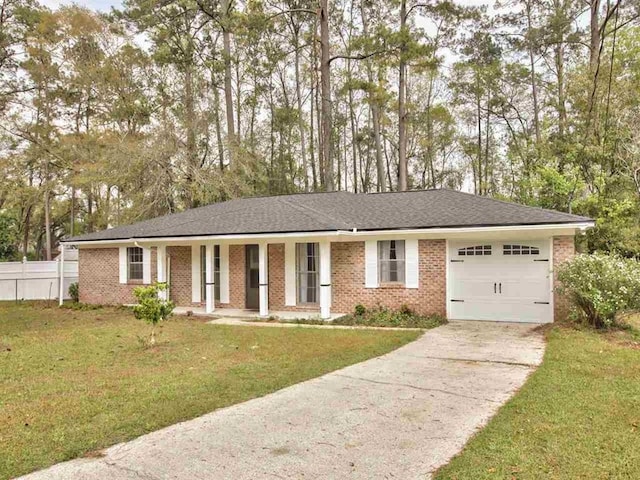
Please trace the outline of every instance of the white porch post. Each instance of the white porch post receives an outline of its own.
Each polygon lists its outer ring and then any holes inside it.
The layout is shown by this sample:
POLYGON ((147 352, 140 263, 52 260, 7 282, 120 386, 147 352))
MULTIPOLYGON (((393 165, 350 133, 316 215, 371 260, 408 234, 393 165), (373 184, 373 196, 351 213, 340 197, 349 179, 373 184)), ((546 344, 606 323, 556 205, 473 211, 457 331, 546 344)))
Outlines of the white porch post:
POLYGON ((59 306, 63 306, 64 296, 64 260, 65 246, 61 242, 60 246, 59 267, 60 268, 59 281, 59 306))
POLYGON ((265 317, 269 315, 268 308, 268 244, 263 242, 259 244, 259 310, 260 316, 265 317))
POLYGON ((324 240, 319 243, 320 265, 320 314, 322 319, 329 319, 331 316, 331 245, 330 241, 324 240))
MULTIPOLYGON (((157 257, 157 283, 167 283, 167 268, 166 245, 158 245, 156 249, 157 257)), ((166 300, 168 292, 168 284, 166 289, 158 293, 159 298, 166 300)))
POLYGON ((205 313, 212 313, 215 308, 215 301, 214 297, 215 291, 215 287, 214 283, 215 279, 213 270, 214 258, 214 245, 211 243, 207 243, 205 247, 206 269, 206 296, 205 313))

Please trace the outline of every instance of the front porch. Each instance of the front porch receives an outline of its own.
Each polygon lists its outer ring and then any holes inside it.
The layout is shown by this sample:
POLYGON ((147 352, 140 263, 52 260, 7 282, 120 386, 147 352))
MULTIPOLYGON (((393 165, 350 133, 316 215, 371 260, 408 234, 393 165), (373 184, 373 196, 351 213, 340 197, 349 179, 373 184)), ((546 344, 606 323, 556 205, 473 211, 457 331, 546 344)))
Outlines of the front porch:
POLYGON ((139 245, 155 252, 150 255, 154 257, 158 282, 168 282, 168 295, 178 307, 175 313, 188 313, 220 317, 248 318, 276 316, 283 319, 312 318, 331 320, 339 315, 331 314, 331 242, 324 239, 314 242, 299 243, 294 240, 278 239, 253 243, 242 243, 235 241, 204 241, 200 243, 139 245))

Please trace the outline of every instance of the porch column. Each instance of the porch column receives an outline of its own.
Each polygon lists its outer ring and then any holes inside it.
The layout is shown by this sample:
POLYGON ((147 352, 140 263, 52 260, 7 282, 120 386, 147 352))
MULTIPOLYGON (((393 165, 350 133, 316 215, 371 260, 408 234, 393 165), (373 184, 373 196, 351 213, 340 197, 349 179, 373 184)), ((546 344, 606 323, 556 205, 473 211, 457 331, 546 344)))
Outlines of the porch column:
POLYGON ((205 247, 206 275, 206 296, 205 313, 212 313, 215 308, 215 301, 214 297, 215 287, 215 278, 213 270, 214 262, 214 245, 211 243, 207 243, 205 247))
MULTIPOLYGON (((62 306, 64 301, 64 261, 65 245, 62 243, 60 243, 59 270, 60 268, 59 275, 59 306, 62 306)), ((17 290, 16 292, 16 299, 17 297, 17 290)))
POLYGON ((259 244, 259 310, 260 316, 265 317, 269 315, 268 304, 268 244, 264 242, 259 244))
MULTIPOLYGON (((157 255, 157 283, 167 283, 167 266, 166 245, 158 245, 156 249, 157 255)), ((166 300, 168 293, 168 285, 166 285, 166 289, 158 293, 159 298, 166 300)))
POLYGON ((320 265, 320 314, 322 319, 329 319, 331 316, 331 244, 329 240, 324 240, 319 243, 320 265))

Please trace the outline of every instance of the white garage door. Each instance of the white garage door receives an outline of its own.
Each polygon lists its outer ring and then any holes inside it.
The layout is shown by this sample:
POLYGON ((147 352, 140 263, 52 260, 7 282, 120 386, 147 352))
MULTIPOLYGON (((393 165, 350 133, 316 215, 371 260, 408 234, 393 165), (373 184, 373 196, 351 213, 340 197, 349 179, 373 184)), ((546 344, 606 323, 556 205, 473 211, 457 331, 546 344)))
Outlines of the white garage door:
POLYGON ((549 240, 534 241, 492 242, 449 242, 449 285, 450 319, 526 322, 552 322, 550 271, 549 240))

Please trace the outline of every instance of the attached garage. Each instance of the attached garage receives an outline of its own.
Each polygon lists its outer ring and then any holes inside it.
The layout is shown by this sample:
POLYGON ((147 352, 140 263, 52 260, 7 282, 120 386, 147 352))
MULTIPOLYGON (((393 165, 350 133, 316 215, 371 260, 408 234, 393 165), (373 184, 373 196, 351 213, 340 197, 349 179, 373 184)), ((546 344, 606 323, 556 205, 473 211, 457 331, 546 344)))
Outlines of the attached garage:
POLYGON ((449 241, 448 290, 449 318, 457 320, 479 320, 546 323, 553 321, 552 294, 553 286, 551 268, 551 239, 533 240, 484 241, 449 241))

